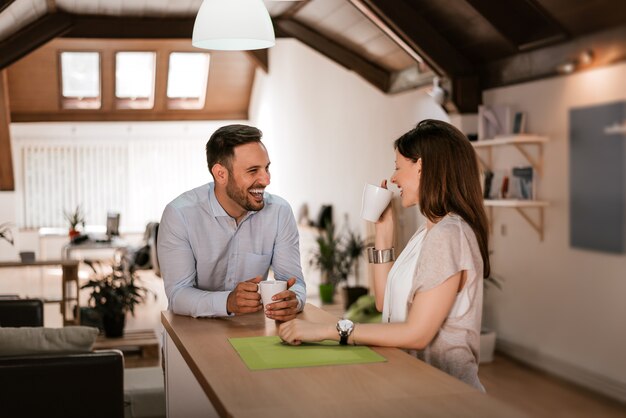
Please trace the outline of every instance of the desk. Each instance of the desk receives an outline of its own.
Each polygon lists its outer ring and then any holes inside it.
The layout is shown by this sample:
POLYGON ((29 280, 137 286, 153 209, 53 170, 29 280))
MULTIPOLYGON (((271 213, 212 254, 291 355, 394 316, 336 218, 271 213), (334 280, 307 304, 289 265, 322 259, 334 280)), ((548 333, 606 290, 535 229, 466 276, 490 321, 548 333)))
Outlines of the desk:
POLYGON ((63 325, 80 325, 79 292, 80 289, 78 277, 78 271, 79 261, 75 260, 47 260, 45 261, 35 261, 26 263, 20 262, 0 262, 0 268, 31 267, 62 266, 62 297, 60 310, 63 318, 63 325))
MULTIPOLYGON (((522 417, 521 413, 398 349, 392 348, 373 348, 388 361, 381 363, 250 371, 239 357, 228 341, 229 337, 276 335, 276 325, 274 321, 266 319, 262 313, 216 319, 198 319, 162 312, 162 322, 166 331, 165 352, 167 413, 170 418, 205 416, 250 417, 384 417, 421 416, 522 417)), ((335 321, 333 316, 308 303, 300 317, 316 321, 335 321)))
POLYGON ((128 243, 120 238, 113 238, 109 241, 98 241, 90 239, 77 244, 69 243, 63 246, 62 251, 62 259, 70 259, 72 251, 99 250, 114 249, 124 248, 128 247, 128 243))

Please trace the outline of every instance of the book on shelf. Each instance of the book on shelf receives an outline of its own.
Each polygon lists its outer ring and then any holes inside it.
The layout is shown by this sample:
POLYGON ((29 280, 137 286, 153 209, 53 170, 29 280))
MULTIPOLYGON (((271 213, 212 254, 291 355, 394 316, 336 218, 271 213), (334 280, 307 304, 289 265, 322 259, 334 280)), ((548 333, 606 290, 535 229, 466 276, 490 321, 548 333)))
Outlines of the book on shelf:
POLYGON ((510 170, 504 170, 485 171, 483 175, 483 195, 485 199, 494 200, 504 199, 523 200, 532 200, 535 198, 534 193, 535 189, 534 184, 535 177, 533 168, 530 166, 526 167, 515 167, 510 170))
POLYGON ((532 166, 528 166, 526 167, 514 167, 511 172, 510 190, 509 191, 508 197, 512 199, 530 200, 534 199, 534 171, 532 166))
POLYGON ((507 197, 508 190, 509 176, 509 170, 495 170, 491 172, 491 174, 485 176, 485 193, 484 195, 486 199, 503 199, 507 197), (490 178, 489 184, 487 184, 487 179, 490 178))
POLYGON ((512 133, 516 135, 523 134, 527 133, 526 132, 526 113, 524 112, 516 112, 514 116, 512 133))

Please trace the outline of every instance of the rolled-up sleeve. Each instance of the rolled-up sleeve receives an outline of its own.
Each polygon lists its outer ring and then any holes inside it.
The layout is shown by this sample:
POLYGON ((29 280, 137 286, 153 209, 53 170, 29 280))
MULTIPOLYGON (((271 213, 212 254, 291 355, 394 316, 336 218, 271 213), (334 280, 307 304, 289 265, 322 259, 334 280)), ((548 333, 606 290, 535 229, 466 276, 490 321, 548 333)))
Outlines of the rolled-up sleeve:
POLYGON ((201 290, 196 287, 197 279, 196 262, 188 234, 189 229, 182 214, 175 207, 170 204, 165 209, 160 223, 157 244, 159 262, 170 310, 177 314, 187 315, 195 317, 206 316, 228 316, 226 308, 229 291, 211 291, 201 290))

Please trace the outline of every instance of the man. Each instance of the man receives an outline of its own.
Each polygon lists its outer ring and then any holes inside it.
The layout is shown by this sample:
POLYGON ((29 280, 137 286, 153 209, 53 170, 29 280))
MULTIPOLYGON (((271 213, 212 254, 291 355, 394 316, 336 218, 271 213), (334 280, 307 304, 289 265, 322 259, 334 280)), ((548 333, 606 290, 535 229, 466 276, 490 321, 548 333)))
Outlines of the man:
POLYGON ((274 296, 275 302, 265 306, 265 313, 268 318, 284 321, 292 319, 303 309, 306 297, 306 290, 300 263, 299 238, 295 219, 288 203, 280 197, 263 192, 270 182, 268 153, 261 141, 262 132, 254 127, 242 125, 229 125, 218 129, 207 142, 206 149, 207 162, 214 181, 184 193, 166 206, 159 228, 158 241, 158 256, 170 310, 178 314, 200 317, 205 316, 214 317, 252 313, 262 309, 257 283, 267 276, 271 265, 276 279, 288 281, 288 289, 274 296))

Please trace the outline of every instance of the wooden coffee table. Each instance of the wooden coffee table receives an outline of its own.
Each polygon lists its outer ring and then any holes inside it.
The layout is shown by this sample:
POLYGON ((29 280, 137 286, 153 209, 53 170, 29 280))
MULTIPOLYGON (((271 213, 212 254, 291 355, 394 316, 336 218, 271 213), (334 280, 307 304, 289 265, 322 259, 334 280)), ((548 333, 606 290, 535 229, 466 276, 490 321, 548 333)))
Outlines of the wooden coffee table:
POLYGON ((119 338, 107 338, 102 335, 98 336, 94 345, 94 350, 101 349, 118 349, 124 353, 125 368, 148 367, 158 366, 160 358, 159 342, 153 329, 148 330, 125 330, 124 336, 119 338))

